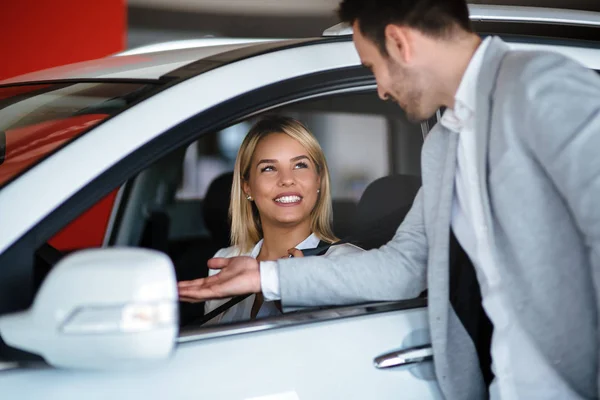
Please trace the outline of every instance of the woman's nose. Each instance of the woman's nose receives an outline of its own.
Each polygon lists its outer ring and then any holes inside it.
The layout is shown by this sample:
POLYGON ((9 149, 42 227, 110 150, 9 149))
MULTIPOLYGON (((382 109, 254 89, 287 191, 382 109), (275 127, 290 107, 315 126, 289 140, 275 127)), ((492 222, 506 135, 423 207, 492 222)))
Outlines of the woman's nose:
POLYGON ((279 184, 282 186, 289 186, 294 184, 294 177, 292 172, 290 171, 284 171, 286 170, 282 171, 281 172, 279 176, 279 184))

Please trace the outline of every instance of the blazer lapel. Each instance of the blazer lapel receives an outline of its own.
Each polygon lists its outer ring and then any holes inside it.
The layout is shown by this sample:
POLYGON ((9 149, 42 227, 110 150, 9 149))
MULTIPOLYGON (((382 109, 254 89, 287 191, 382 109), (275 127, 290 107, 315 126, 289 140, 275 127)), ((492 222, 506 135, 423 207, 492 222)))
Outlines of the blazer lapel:
POLYGON ((477 168, 479 172, 479 182, 481 189, 482 201, 484 213, 488 226, 490 226, 491 220, 491 213, 487 183, 488 169, 488 150, 490 131, 492 103, 492 96, 503 58, 510 49, 500 38, 493 37, 485 54, 484 59, 477 83, 477 99, 475 120, 477 151, 477 168))

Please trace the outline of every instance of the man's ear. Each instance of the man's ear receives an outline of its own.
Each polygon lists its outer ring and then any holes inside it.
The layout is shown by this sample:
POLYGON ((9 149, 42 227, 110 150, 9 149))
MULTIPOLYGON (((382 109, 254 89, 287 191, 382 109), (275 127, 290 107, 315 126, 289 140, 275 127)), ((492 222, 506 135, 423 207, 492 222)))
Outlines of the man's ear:
POLYGON ((411 37, 410 29, 404 26, 392 24, 388 24, 385 29, 385 33, 386 47, 389 57, 395 61, 402 64, 408 64, 412 58, 411 37))

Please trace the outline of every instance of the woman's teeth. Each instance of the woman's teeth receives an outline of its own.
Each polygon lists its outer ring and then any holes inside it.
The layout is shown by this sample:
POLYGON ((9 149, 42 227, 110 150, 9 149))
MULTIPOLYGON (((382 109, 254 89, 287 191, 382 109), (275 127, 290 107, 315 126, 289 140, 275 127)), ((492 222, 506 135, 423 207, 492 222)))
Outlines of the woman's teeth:
POLYGON ((297 196, 284 196, 276 199, 275 200, 276 202, 283 203, 292 203, 299 202, 301 199, 301 197, 297 196))

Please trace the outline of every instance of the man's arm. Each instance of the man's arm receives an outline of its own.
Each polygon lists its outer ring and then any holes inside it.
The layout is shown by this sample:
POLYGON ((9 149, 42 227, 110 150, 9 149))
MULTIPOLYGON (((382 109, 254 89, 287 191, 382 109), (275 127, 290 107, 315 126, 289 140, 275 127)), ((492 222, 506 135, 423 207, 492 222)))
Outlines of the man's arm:
MULTIPOLYGON (((279 275, 282 303, 286 307, 325 305, 337 305, 371 301, 399 300, 416 297, 425 289, 428 245, 424 227, 422 189, 416 197, 412 207, 391 241, 379 249, 335 257, 305 257, 278 261, 274 273, 279 275)), ((178 283, 180 301, 195 302, 228 297, 261 291, 261 276, 259 272, 259 263, 252 257, 233 257, 231 258, 214 258, 208 261, 209 268, 222 271, 206 278, 178 283)))
POLYGON ((426 269, 428 245, 424 227, 422 188, 417 195, 411 209, 392 240, 380 248, 369 251, 329 257, 313 257, 285 259, 277 261, 279 275, 282 304, 286 307, 336 305, 373 301, 387 301, 413 298, 419 295, 426 287, 426 269))

